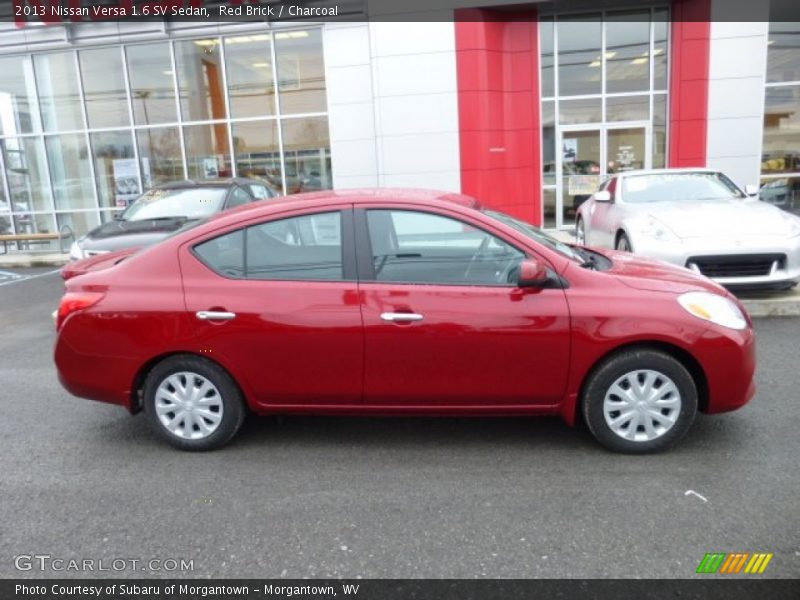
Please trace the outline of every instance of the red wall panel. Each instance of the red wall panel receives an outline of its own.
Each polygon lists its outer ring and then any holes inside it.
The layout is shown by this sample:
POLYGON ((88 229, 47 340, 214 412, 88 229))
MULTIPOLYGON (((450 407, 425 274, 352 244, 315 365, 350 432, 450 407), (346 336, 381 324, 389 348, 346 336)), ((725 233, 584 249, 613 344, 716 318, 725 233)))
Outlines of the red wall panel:
POLYGON ((456 37, 462 192, 476 197, 488 206, 502 210, 536 224, 541 224, 541 175, 538 22, 535 11, 503 13, 482 9, 465 9, 457 14, 456 37))
POLYGON ((672 9, 670 97, 669 156, 669 167, 706 167, 710 32, 711 0, 673 0, 672 9))

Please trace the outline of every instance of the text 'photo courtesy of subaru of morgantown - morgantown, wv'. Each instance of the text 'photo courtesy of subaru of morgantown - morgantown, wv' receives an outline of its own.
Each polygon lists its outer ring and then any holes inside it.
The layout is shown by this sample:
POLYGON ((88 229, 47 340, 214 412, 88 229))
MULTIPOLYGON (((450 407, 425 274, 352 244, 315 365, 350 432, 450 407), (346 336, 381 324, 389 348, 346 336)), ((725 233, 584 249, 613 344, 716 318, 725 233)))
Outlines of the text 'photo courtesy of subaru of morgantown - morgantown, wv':
MULTIPOLYGON (((667 448, 686 434, 697 414, 733 411, 754 397, 755 343, 752 322, 740 302, 727 289, 703 275, 705 262, 692 269, 619 251, 565 244, 522 220, 488 208, 465 195, 414 190, 367 189, 318 192, 248 204, 188 224, 151 248, 119 250, 77 261, 65 269, 66 290, 57 312, 55 360, 61 384, 76 396, 119 405, 134 414, 142 411, 157 434, 177 448, 196 451, 221 447, 233 438, 247 414, 452 415, 559 415, 571 425, 582 420, 602 446, 625 453, 649 453, 667 448)), ((655 204, 668 180, 683 194, 730 195, 730 199, 696 201, 701 212, 717 204, 750 202, 720 174, 689 174, 686 187, 673 173, 622 176, 613 180, 579 212, 584 240, 605 242, 603 209, 655 204), (616 191, 619 207, 606 199, 616 191)), ((660 238, 673 235, 649 212, 638 229, 621 217, 629 249, 682 246, 660 238)), ((787 248, 777 247, 770 252, 787 255, 765 277, 785 269, 793 277, 787 248)))

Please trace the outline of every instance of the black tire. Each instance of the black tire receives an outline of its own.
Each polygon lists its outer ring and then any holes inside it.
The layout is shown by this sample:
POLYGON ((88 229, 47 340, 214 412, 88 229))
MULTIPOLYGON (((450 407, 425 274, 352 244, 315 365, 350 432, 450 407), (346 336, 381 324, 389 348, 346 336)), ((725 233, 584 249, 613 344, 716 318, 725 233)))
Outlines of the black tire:
MULTIPOLYGON (((608 358, 592 371, 585 385, 581 402, 583 417, 590 431, 598 442, 612 451, 633 454, 640 454, 658 452, 666 449, 683 437, 690 428, 697 414, 698 398, 697 387, 689 371, 677 360, 668 354, 658 350, 642 347, 622 351, 608 358), (626 375, 639 370, 650 370, 670 379, 678 390, 680 403, 674 423, 661 434, 653 439, 639 441, 627 439, 614 432, 606 419, 604 404, 607 393, 615 382, 626 375)), ((645 416, 639 415, 636 420, 637 425, 645 416)), ((639 435, 638 428, 645 425, 638 425, 634 435, 639 435)), ((667 425, 666 419, 661 425, 667 425)), ((610 417, 615 418, 612 411, 610 417)), ((619 410, 616 416, 621 416, 619 410)))
POLYGON ((630 241, 626 233, 623 232, 618 235, 616 240, 615 249, 619 251, 634 252, 630 241))
MULTIPOLYGON (((167 358, 152 368, 144 382, 144 410, 151 428, 157 435, 176 448, 188 451, 206 451, 220 448, 227 444, 239 430, 246 414, 244 399, 233 379, 224 369, 215 363, 197 356, 187 355, 180 355, 167 358), (205 379, 218 389, 218 397, 222 406, 221 419, 213 432, 199 439, 187 439, 172 432, 161 422, 156 409, 156 393, 160 385, 171 376, 182 372, 193 373, 205 379)), ((191 426, 199 431, 198 425, 191 426)))

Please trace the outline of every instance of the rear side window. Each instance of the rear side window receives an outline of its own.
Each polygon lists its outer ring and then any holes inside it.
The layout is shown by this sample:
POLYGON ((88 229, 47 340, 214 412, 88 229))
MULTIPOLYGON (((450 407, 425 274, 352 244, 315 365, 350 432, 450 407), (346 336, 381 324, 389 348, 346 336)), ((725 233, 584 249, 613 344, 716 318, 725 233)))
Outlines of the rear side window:
POLYGON ((277 220, 253 226, 212 239, 195 247, 195 252, 204 263, 219 274, 231 277, 266 280, 311 280, 334 281, 343 279, 341 215, 338 211, 277 220))
POLYGON ((218 237, 195 246, 194 250, 199 258, 211 269, 222 275, 230 277, 243 277, 245 272, 244 265, 244 230, 237 231, 218 237))

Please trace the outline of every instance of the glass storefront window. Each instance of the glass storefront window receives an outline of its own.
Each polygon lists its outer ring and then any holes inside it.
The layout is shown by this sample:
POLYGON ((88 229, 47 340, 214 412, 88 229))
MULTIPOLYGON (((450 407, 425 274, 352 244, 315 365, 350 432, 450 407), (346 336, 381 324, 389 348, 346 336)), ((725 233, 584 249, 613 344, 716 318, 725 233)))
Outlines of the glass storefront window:
POLYGON ((138 174, 138 168, 136 164, 132 137, 129 131, 96 132, 90 136, 99 204, 100 208, 123 208, 140 193, 138 174))
POLYGON ((655 90, 667 90, 668 84, 668 57, 667 53, 668 33, 669 22, 668 21, 668 13, 666 9, 655 9, 653 16, 654 43, 653 58, 654 80, 653 84, 655 90))
POLYGON ((637 95, 634 96, 606 97, 606 121, 624 121, 649 120, 649 95, 637 95))
POLYGON ((85 211, 81 212, 57 213, 57 225, 60 232, 65 226, 70 228, 76 238, 82 236, 91 230, 99 226, 100 222, 96 211, 85 211))
POLYGON ((541 95, 544 99, 555 95, 555 91, 554 76, 555 72, 554 65, 554 22, 551 17, 550 19, 541 19, 539 28, 540 34, 540 43, 541 95))
POLYGON ((45 144, 50 167, 50 173, 56 210, 64 210, 72 208, 91 208, 95 207, 93 186, 85 134, 68 134, 56 136, 46 136, 45 144))
POLYGON ((12 233, 11 225, 12 221, 10 211, 11 213, 11 206, 9 203, 5 193, 4 179, 2 171, 0 174, 0 234, 12 233))
MULTIPOLYGON (((0 232, 56 232, 61 225, 68 225, 79 235, 107 220, 137 196, 156 185, 192 178, 198 179, 237 176, 260 178, 278 194, 332 188, 331 158, 321 28, 296 26, 273 31, 266 25, 261 31, 211 36, 42 52, 0 59, 0 232)), ((31 248, 35 250, 59 249, 58 242, 31 248)))
POLYGON ((0 141, 9 189, 11 209, 15 212, 44 211, 52 209, 52 204, 47 176, 43 140, 39 137, 32 138, 10 138, 0 141))
POLYGON ((655 94, 653 98, 652 139, 653 146, 652 151, 652 168, 662 168, 666 167, 666 157, 667 109, 667 94, 655 94))
POLYGON ((649 66, 650 12, 639 12, 613 13, 607 16, 606 29, 606 92, 613 93, 644 91, 649 90, 649 66))
POLYGON ((184 136, 188 174, 189 179, 212 179, 220 177, 228 177, 232 176, 228 138, 228 132, 226 123, 184 127, 184 136))
POLYGON ((79 56, 88 124, 90 128, 102 128, 122 126, 128 126, 130 122, 121 51, 118 47, 96 49, 79 51, 79 56))
POLYGON ((158 124, 177 121, 175 99, 174 78, 168 42, 151 44, 130 46, 126 48, 126 56, 135 124, 140 125, 158 124))
POLYGON ((35 85, 32 64, 29 58, 8 57, 0 59, 0 135, 6 135, 11 136, 39 131, 40 127, 36 105, 35 92, 35 85))
POLYGON ((63 131, 83 129, 84 125, 78 83, 77 70, 74 52, 61 52, 59 53, 34 55, 34 63, 40 108, 45 131, 63 131))
POLYGON ((767 83, 786 82, 795 82, 800 81, 800 22, 784 22, 776 21, 770 23, 769 28, 767 67, 767 83))
POLYGON ((150 128, 136 131, 136 139, 140 161, 143 189, 147 190, 154 186, 172 181, 185 180, 179 134, 178 130, 172 126, 168 128, 150 128))
POLYGON ((324 112, 327 106, 321 29, 280 32, 274 35, 277 67, 280 110, 283 115, 301 113, 324 112))
POLYGON ((267 34, 229 37, 225 41, 225 55, 231 116, 236 118, 270 116, 275 114, 275 79, 271 53, 271 36, 267 34))
POLYGON ((597 94, 601 93, 601 77, 602 73, 601 52, 602 26, 600 14, 561 18, 557 20, 559 96, 597 94))
POLYGON ((543 189, 543 224, 545 228, 556 228, 556 189, 543 189))
POLYGON ((178 70, 178 88, 180 99, 182 117, 184 121, 200 121, 225 119, 225 111, 224 86, 218 38, 194 40, 175 42, 176 65, 178 70))
POLYGON ((542 102, 542 111, 541 115, 542 129, 542 149, 543 171, 543 183, 546 185, 554 185, 556 182, 555 178, 556 174, 555 135, 555 110, 553 101, 542 102))
POLYGON ((598 98, 563 100, 559 102, 559 124, 565 124, 598 123, 602 122, 602 109, 601 100, 598 96, 598 98))
MULTIPOLYGON (((29 214, 27 213, 14 215, 13 220, 16 233, 20 234, 43 233, 54 233, 58 231, 53 214, 29 214)), ((57 251, 59 248, 59 240, 54 240, 49 242, 38 241, 34 244, 27 242, 18 242, 17 244, 20 249, 24 251, 36 250, 37 251, 57 251)))
POLYGON ((775 178, 762 178, 759 194, 759 200, 769 203, 782 209, 800 216, 800 175, 775 178))
POLYGON ((266 180, 275 191, 282 192, 282 168, 278 138, 277 121, 271 120, 267 121, 241 122, 233 124, 233 142, 237 174, 241 177, 256 178, 266 180))
POLYGON ((284 169, 286 175, 287 193, 305 192, 332 188, 332 175, 328 126, 327 118, 316 117, 314 118, 288 119, 283 121, 284 169))
POLYGON ((762 165, 761 169, 763 173, 777 173, 800 172, 800 85, 789 86, 770 87, 766 89, 763 147, 762 152, 762 165))

